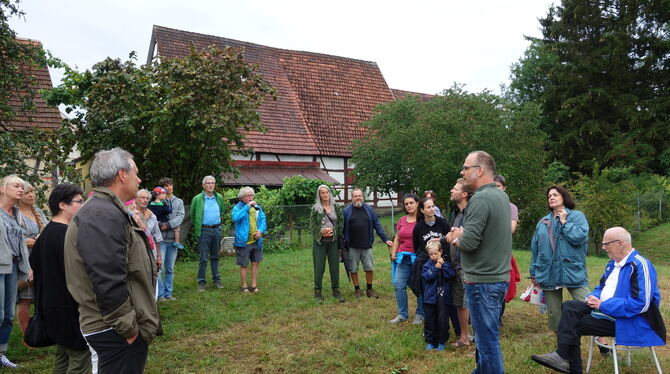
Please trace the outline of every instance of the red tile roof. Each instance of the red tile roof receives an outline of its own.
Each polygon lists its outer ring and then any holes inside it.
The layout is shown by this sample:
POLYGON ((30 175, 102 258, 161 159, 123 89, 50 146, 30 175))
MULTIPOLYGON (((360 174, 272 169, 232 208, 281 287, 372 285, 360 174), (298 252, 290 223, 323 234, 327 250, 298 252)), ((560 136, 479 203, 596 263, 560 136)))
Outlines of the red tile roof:
POLYGON ((235 177, 232 173, 221 173, 222 180, 224 185, 233 186, 253 186, 257 185, 274 186, 282 186, 284 178, 297 175, 301 175, 307 179, 316 179, 338 184, 339 182, 320 169, 320 164, 317 162, 288 162, 266 161, 234 161, 232 165, 239 168, 239 176, 235 177))
POLYGON ((422 93, 415 92, 396 89, 391 89, 396 100, 397 99, 401 99, 411 95, 412 96, 419 96, 419 100, 423 101, 432 99, 435 95, 433 95, 422 93))
POLYGON ((213 44, 222 47, 229 46, 242 48, 245 61, 258 65, 260 72, 277 91, 278 97, 276 101, 268 100, 259 109, 262 122, 269 131, 265 133, 249 132, 247 144, 257 152, 351 157, 350 147, 352 140, 363 136, 366 130, 358 124, 370 119, 374 106, 395 99, 376 63, 372 62, 322 54, 281 49, 214 36, 154 26, 149 58, 153 57, 154 45, 159 56, 175 57, 188 55, 190 44, 201 50, 213 44))
MULTIPOLYGON (((47 66, 25 66, 24 72, 28 78, 34 80, 30 87, 35 93, 34 102, 35 110, 23 110, 22 107, 21 97, 27 94, 25 91, 18 92, 9 99, 9 103, 14 112, 14 118, 8 123, 8 129, 12 130, 35 127, 50 129, 58 128, 61 126, 62 118, 57 107, 47 105, 39 91, 45 89, 53 88, 50 75, 47 66)), ((38 41, 19 39, 19 42, 32 44, 37 47, 42 48, 42 44, 38 41)))

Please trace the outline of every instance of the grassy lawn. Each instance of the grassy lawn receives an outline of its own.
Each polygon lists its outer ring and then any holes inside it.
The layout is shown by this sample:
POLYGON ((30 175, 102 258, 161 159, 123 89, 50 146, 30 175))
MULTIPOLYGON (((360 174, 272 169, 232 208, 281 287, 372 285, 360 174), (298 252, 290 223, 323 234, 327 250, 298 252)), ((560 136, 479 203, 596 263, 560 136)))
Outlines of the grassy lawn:
POLYGON ((636 248, 651 259, 655 265, 670 265, 670 223, 665 223, 638 234, 634 236, 633 241, 634 247, 636 248))
MULTIPOLYGON (((390 281, 390 267, 386 248, 377 245, 375 252, 377 263, 376 286, 381 299, 353 299, 353 290, 342 269, 340 279, 347 303, 339 304, 325 291, 325 304, 319 305, 313 303, 311 250, 305 250, 266 255, 260 274, 260 294, 240 294, 238 271, 233 258, 221 259, 221 271, 225 289, 217 290, 211 287, 204 293, 197 292, 195 279, 197 264, 193 262, 178 262, 176 268, 175 301, 160 304, 165 334, 151 345, 146 373, 453 373, 470 373, 474 367, 474 348, 456 350, 453 346, 442 352, 425 352, 421 335, 422 327, 406 323, 395 327, 387 322, 396 315, 395 299, 390 281)), ((550 373, 530 360, 531 353, 547 353, 554 348, 554 336, 546 329, 546 318, 534 307, 516 299, 508 305, 501 334, 506 372, 511 373, 550 373)), ((8 357, 23 366, 17 373, 50 373, 53 348, 30 350, 23 347, 19 341, 19 328, 14 327, 8 357)), ((633 368, 627 368, 623 362, 622 373, 654 373, 648 350, 632 353, 633 368)), ((601 274, 607 259, 591 257, 588 261, 592 286, 601 274)), ((613 371, 611 358, 603 359, 597 353, 592 373, 609 373, 613 371)), ((670 292, 670 267, 657 266, 663 294, 670 292)), ((529 252, 514 252, 523 275, 528 272, 529 252)), ((665 347, 657 350, 663 367, 670 368, 670 353, 665 347)), ((666 321, 670 321, 666 299, 661 307, 666 321)), ((528 285, 525 278, 518 286, 521 291, 528 285)), ((330 288, 329 278, 326 273, 324 289, 330 288)), ((410 312, 414 310, 411 296, 410 312)))

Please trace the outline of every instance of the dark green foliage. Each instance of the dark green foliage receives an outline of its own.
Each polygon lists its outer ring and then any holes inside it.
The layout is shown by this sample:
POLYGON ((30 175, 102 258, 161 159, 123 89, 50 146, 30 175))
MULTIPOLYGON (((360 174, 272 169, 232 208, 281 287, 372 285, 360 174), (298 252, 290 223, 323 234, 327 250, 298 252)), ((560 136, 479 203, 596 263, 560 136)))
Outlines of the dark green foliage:
POLYGON ((542 128, 549 134, 549 146, 553 157, 563 162, 573 170, 589 174, 596 163, 604 167, 633 166, 633 172, 650 171, 661 173, 667 172, 662 153, 670 147, 670 37, 670 2, 666 0, 563 0, 561 4, 550 8, 546 17, 540 20, 543 36, 541 40, 534 40, 521 61, 512 68, 512 97, 521 102, 532 101, 540 103, 543 108, 542 128))
POLYGON ((193 49, 184 58, 168 58, 154 59, 153 64, 137 67, 135 53, 130 54, 128 61, 108 58, 94 65, 91 71, 77 72, 65 66, 64 82, 50 93, 51 104, 66 104, 68 112, 75 116, 70 122, 84 160, 90 160, 98 150, 119 146, 131 152, 135 157, 145 185, 152 186, 163 176, 171 176, 175 182, 175 194, 187 197, 193 196, 201 191, 201 179, 206 175, 218 175, 225 171, 233 171, 230 165, 231 151, 246 152, 244 130, 265 131, 256 110, 266 96, 274 97, 274 91, 254 67, 243 61, 241 49, 232 48, 219 49, 213 46, 202 51, 193 49))
POLYGON ((428 101, 420 101, 413 96, 381 105, 372 119, 365 124, 371 131, 371 135, 354 143, 352 161, 356 166, 354 170, 357 177, 357 184, 383 192, 397 192, 435 190, 442 206, 448 201, 449 192, 458 178, 463 161, 469 152, 480 149, 488 152, 495 158, 499 172, 507 178, 509 198, 520 208, 522 225, 527 233, 530 221, 535 221, 542 202, 542 179, 545 156, 543 149, 545 137, 538 127, 540 116, 540 108, 532 103, 520 105, 486 92, 476 94, 470 93, 457 86, 428 101))
POLYGON ((547 166, 544 177, 544 181, 546 186, 550 186, 556 184, 561 184, 566 182, 570 180, 570 169, 564 164, 556 160, 547 166))
POLYGON ((621 226, 632 232, 634 228, 634 218, 635 210, 632 199, 635 194, 635 187, 629 178, 630 168, 608 168, 601 170, 597 166, 592 172, 591 176, 582 175, 573 188, 573 192, 578 202, 577 209, 582 211, 586 216, 589 223, 591 240, 595 244, 596 254, 600 250, 602 237, 607 228, 621 226))

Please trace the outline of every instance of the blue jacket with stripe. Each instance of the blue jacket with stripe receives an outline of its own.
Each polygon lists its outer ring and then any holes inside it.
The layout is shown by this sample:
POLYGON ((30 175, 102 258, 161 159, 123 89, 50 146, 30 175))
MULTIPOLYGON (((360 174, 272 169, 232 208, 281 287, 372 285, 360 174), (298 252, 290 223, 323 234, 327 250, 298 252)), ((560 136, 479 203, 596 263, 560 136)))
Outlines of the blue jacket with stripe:
MULTIPOLYGON (((603 313, 615 318, 615 327, 616 343, 620 345, 645 347, 665 345, 666 337, 666 330, 659 309, 661 295, 658 287, 656 270, 650 262, 633 249, 626 262, 620 270, 617 286, 613 297, 602 302, 599 310, 603 313)), ((590 295, 600 298, 601 293, 607 279, 616 266, 614 260, 610 260, 607 265, 599 284, 590 295)))

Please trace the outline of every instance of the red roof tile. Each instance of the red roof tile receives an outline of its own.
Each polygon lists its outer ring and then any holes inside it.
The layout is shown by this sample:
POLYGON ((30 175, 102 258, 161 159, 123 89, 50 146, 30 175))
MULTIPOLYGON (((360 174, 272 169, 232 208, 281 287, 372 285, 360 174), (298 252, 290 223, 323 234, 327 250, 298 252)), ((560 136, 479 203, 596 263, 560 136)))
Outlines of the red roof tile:
POLYGON ((268 100, 259 109, 262 122, 269 131, 265 133, 249 132, 247 144, 258 152, 351 157, 350 147, 352 140, 363 136, 366 130, 358 125, 369 119, 375 106, 394 99, 376 63, 329 55, 280 49, 219 37, 154 26, 150 51, 156 43, 158 56, 175 57, 188 55, 190 45, 203 49, 213 44, 222 47, 229 46, 242 48, 245 61, 258 65, 259 71, 277 91, 278 97, 276 101, 268 100))
POLYGON ((415 92, 396 89, 391 89, 392 92, 395 98, 396 99, 400 99, 404 98, 408 96, 418 96, 420 100, 424 101, 432 99, 435 95, 433 95, 422 93, 415 92))
MULTIPOLYGON (((23 91, 16 93, 9 99, 9 103, 14 112, 14 118, 8 123, 8 128, 13 130, 27 128, 36 127, 48 129, 53 129, 61 127, 62 118, 57 107, 47 105, 39 91, 52 88, 52 83, 47 66, 26 66, 23 71, 29 79, 34 80, 30 87, 35 93, 34 102, 35 110, 23 110, 21 97, 25 96, 27 92, 23 91)), ((19 42, 32 44, 42 49, 42 44, 38 41, 20 39, 19 42)))

